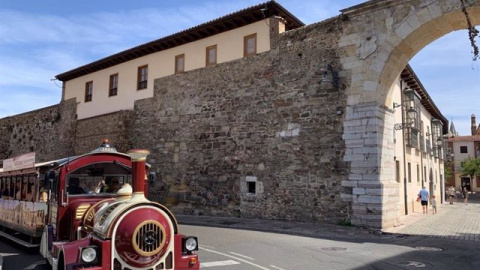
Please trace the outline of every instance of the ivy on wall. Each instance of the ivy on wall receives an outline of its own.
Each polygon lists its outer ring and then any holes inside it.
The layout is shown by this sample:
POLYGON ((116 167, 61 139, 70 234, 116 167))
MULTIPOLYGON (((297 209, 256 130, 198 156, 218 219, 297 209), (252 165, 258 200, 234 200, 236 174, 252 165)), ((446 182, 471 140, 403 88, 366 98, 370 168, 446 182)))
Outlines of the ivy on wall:
POLYGON ((468 13, 466 9, 465 0, 460 0, 460 1, 462 5, 462 10, 465 15, 467 21, 468 27, 468 33, 470 42, 473 49, 473 61, 475 61, 480 58, 479 57, 479 49, 474 38, 478 36, 479 32, 474 26, 473 26, 468 13))

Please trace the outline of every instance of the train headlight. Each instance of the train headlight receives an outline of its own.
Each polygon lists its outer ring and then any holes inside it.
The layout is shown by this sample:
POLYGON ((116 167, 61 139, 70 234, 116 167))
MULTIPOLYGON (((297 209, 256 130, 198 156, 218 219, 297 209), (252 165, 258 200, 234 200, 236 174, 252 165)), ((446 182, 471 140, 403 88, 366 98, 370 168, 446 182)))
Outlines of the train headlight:
POLYGON ((86 247, 82 249, 81 254, 81 261, 84 263, 94 263, 97 259, 98 261, 98 255, 97 248, 95 247, 86 247))
POLYGON ((185 252, 189 252, 189 253, 193 251, 198 250, 198 242, 197 237, 189 236, 188 237, 184 237, 182 243, 183 241, 183 248, 185 252))

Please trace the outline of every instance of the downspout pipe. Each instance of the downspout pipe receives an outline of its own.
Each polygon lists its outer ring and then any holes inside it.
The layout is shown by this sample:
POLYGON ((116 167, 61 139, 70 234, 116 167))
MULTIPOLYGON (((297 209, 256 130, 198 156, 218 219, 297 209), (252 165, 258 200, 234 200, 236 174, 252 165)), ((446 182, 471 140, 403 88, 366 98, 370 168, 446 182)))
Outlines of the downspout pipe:
POLYGON ((403 90, 404 92, 403 85, 403 81, 400 82, 401 96, 401 101, 402 107, 401 105, 402 121, 402 139, 403 155, 403 159, 404 179, 404 201, 405 215, 408 215, 408 208, 407 179, 406 158, 406 151, 405 130, 405 107, 404 109, 405 103, 404 105, 405 100, 403 90))

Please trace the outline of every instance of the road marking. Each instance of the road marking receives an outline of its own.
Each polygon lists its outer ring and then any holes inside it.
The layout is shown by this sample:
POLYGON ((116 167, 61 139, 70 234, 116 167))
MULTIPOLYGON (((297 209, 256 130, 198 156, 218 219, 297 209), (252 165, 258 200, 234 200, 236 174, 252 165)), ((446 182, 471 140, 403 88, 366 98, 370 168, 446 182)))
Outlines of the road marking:
POLYGON ((30 265, 23 269, 27 270, 30 270, 37 269, 37 266, 44 265, 47 263, 43 260, 41 261, 35 262, 35 263, 30 265))
POLYGON ((274 269, 281 270, 285 270, 285 269, 278 267, 274 265, 270 265, 270 267, 272 267, 274 269))
POLYGON ((228 252, 231 254, 245 258, 251 260, 255 260, 255 259, 244 255, 233 252, 228 252))
POLYGON ((228 257, 245 263, 260 269, 265 270, 269 270, 271 269, 267 268, 264 267, 251 262, 231 255, 216 251, 203 248, 202 250, 209 252, 214 253, 228 257))
POLYGON ((16 256, 21 254, 18 253, 0 253, 0 256, 6 257, 9 256, 16 256))
POLYGON ((200 267, 201 268, 213 267, 218 266, 222 266, 233 265, 240 264, 239 262, 231 260, 226 260, 228 261, 224 261, 206 262, 201 262, 200 267))
POLYGON ((215 248, 211 246, 205 245, 201 244, 203 245, 199 245, 200 248, 207 247, 205 248, 215 249, 215 248))

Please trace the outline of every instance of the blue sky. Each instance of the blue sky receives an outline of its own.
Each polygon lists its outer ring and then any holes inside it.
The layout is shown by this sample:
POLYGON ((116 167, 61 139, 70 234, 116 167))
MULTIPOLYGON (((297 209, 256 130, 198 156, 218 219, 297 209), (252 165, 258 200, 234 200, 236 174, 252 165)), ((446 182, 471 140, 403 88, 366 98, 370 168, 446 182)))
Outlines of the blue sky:
MULTIPOLYGON (((240 1, 220 0, 193 0, 173 1, 145 0, 138 1, 128 0, 67 1, 63 0, 24 0, 20 1, 2 0, 0 6, 0 77, 0 118, 60 103, 61 95, 60 82, 50 81, 58 74, 118 52, 165 36, 262 2, 267 0, 244 0, 240 1)), ((470 135, 470 114, 477 114, 477 125, 480 120, 480 111, 477 103, 480 73, 480 61, 472 61, 472 52, 466 31, 458 31, 445 36, 426 47, 411 60, 410 64, 436 104, 448 120, 453 120, 457 131, 462 135, 470 135)), ((317 22, 339 14, 339 10, 364 2, 364 0, 279 0, 277 1, 306 24, 317 22)))

